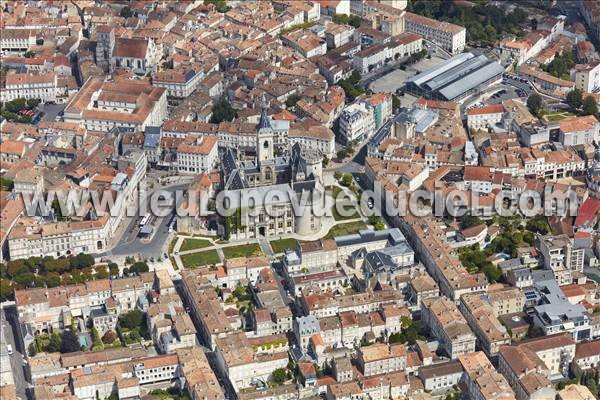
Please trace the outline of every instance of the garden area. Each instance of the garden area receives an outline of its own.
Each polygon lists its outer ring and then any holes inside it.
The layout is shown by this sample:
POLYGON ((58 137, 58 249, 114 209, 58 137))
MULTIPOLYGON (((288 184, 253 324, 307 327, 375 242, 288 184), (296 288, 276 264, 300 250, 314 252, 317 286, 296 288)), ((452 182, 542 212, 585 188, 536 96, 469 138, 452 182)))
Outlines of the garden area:
POLYGON ((345 200, 335 204, 332 207, 332 214, 336 222, 337 221, 342 221, 361 217, 356 207, 349 200, 345 200), (344 215, 340 214, 340 210, 341 210, 344 215))
POLYGON ((179 250, 180 251, 186 251, 198 249, 212 246, 213 245, 211 241, 207 239, 185 238, 187 239, 184 239, 179 250))
MULTIPOLYGON (((539 215, 525 221, 518 215, 514 215, 509 217, 497 216, 488 222, 491 224, 498 224, 501 231, 489 244, 485 249, 480 249, 478 245, 471 246, 458 249, 459 258, 469 273, 483 272, 491 283, 496 282, 500 280, 502 275, 501 270, 492 263, 488 258, 499 253, 507 254, 511 257, 516 257, 518 248, 532 246, 535 244, 535 234, 538 233, 544 235, 552 232, 546 216, 539 215)), ((474 226, 481 222, 478 217, 466 216, 463 220, 462 227, 474 226)))
POLYGON ((209 265, 219 264, 221 261, 218 254, 216 250, 213 249, 204 251, 190 254, 182 255, 181 260, 185 268, 193 269, 200 266, 209 265))
POLYGON ((348 235, 357 233, 361 230, 367 229, 366 224, 362 221, 357 221, 346 223, 339 224, 332 227, 324 238, 325 239, 332 239, 338 236, 348 235))
POLYGON ((226 304, 235 304, 240 313, 241 314, 245 313, 251 305, 252 299, 252 295, 250 291, 247 286, 238 285, 233 291, 231 295, 225 301, 226 304))
POLYGON ((260 247, 257 243, 253 243, 249 244, 236 246, 226 247, 222 248, 225 259, 228 259, 240 257, 246 257, 259 256, 263 254, 260 247))
POLYGON ((547 122, 557 122, 563 119, 574 116, 576 115, 572 113, 567 111, 555 111, 551 112, 549 111, 547 112, 542 112, 542 119, 547 122))
POLYGON ((139 343, 142 340, 148 340, 151 338, 146 321, 146 314, 137 308, 119 316, 117 332, 121 341, 128 345, 129 344, 139 343))
POLYGON ((186 390, 181 391, 180 389, 173 387, 166 389, 156 389, 151 391, 150 394, 152 399, 165 400, 190 400, 190 396, 186 390))
POLYGON ((282 253, 289 249, 295 249, 298 243, 297 239, 291 238, 286 238, 288 239, 284 239, 274 240, 270 242, 271 247, 274 253, 282 253))
POLYGON ((398 343, 414 345, 418 339, 424 341, 427 339, 425 335, 424 329, 422 323, 419 321, 414 321, 410 318, 406 316, 401 316, 401 332, 394 333, 390 335, 389 340, 389 344, 398 343))

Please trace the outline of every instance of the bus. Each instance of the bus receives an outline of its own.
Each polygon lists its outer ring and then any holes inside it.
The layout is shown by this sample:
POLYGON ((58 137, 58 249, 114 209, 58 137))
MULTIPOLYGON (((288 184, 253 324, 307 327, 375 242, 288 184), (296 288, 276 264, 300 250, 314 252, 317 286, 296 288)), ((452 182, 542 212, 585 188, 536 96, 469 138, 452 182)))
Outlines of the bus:
POLYGON ((139 224, 139 226, 140 228, 147 224, 148 224, 149 220, 150 222, 151 214, 149 213, 147 213, 142 219, 139 224))

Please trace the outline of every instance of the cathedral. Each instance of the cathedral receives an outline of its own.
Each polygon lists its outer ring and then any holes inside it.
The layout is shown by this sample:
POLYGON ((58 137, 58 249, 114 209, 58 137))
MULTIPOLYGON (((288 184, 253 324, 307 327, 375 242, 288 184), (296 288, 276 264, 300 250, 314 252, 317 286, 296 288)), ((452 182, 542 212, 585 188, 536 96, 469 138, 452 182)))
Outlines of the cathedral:
POLYGON ((267 113, 267 105, 263 98, 260 120, 256 128, 256 158, 252 160, 240 160, 234 149, 226 148, 221 162, 222 176, 222 185, 230 202, 228 208, 240 209, 239 216, 229 234, 232 239, 244 239, 260 237, 272 237, 291 233, 308 234, 318 232, 321 228, 321 217, 314 215, 313 207, 325 206, 325 193, 322 176, 322 156, 319 151, 304 148, 299 144, 293 145, 289 156, 275 157, 274 152, 274 131, 267 113), (300 213, 294 213, 293 200, 300 204, 300 198, 304 195, 309 200, 305 207, 300 206, 300 213), (252 212, 249 204, 244 204, 240 199, 247 198, 253 193, 261 200, 253 204, 252 212), (274 192, 287 194, 276 198, 271 198, 274 192))

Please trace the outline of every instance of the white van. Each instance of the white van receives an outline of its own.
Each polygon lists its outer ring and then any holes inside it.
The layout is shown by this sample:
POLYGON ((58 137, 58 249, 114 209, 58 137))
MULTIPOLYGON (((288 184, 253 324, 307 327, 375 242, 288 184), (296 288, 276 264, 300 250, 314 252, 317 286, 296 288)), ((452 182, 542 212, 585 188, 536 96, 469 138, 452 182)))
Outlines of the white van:
POLYGON ((12 345, 11 344, 7 344, 7 351, 9 355, 12 355, 13 353, 12 345))

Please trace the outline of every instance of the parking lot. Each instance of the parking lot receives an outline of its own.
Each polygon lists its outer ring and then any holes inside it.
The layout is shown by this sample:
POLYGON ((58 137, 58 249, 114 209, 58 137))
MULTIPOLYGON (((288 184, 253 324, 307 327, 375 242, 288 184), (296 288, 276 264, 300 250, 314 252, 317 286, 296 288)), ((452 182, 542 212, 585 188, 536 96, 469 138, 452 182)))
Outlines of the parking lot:
POLYGON ((405 81, 419 73, 431 68, 439 64, 445 60, 435 55, 428 59, 426 58, 412 65, 407 66, 405 70, 398 68, 383 76, 371 83, 368 87, 374 92, 387 92, 392 93, 403 86, 405 81))

